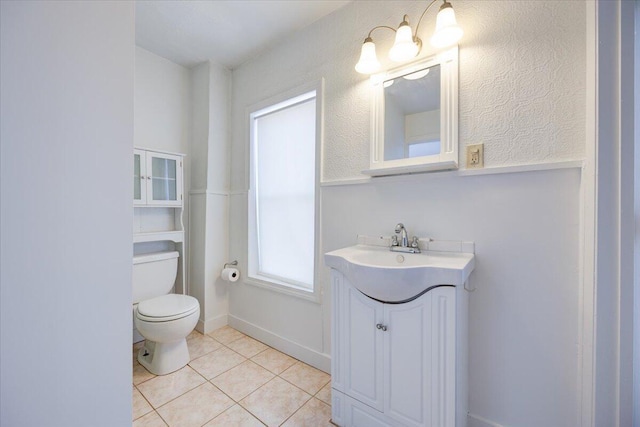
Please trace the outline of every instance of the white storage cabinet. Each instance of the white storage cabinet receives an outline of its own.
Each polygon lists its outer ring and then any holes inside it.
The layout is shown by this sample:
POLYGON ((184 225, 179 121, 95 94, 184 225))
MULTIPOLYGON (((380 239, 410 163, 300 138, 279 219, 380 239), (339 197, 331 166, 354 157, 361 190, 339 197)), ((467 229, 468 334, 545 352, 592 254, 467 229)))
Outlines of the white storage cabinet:
POLYGON ((177 154, 172 154, 140 149, 134 149, 134 206, 182 206, 183 202, 182 164, 184 156, 177 154))
MULTIPOLYGON (((456 331, 457 313, 457 294, 461 289, 451 286, 436 287, 410 302, 395 304, 383 303, 366 296, 359 291, 338 271, 332 270, 333 323, 332 328, 332 421, 340 426, 369 427, 383 426, 430 427, 459 427, 466 424, 465 372, 456 372, 466 368, 466 361, 456 355, 465 328, 456 331)), ((462 291, 461 298, 467 298, 462 291)))

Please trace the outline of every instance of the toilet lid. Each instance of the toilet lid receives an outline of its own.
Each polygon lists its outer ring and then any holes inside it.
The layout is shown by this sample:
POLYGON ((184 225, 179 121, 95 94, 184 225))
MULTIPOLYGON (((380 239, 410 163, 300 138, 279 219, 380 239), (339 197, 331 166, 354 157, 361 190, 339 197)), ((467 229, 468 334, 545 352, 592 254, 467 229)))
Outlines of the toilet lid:
POLYGON ((176 294, 169 294, 142 301, 138 305, 137 309, 138 317, 148 321, 167 321, 187 316, 199 310, 199 305, 198 300, 188 295, 176 294))

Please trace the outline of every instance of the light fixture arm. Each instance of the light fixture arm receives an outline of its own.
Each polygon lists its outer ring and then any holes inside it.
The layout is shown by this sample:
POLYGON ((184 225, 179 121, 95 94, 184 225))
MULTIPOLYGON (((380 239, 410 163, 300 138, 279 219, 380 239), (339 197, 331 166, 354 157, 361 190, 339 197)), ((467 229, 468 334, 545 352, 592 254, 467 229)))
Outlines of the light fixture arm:
POLYGON ((382 26, 377 26, 371 29, 369 33, 368 34, 367 39, 371 39, 371 36, 374 30, 381 28, 386 28, 392 30, 395 34, 396 30, 396 29, 389 26, 381 25, 382 26))
MULTIPOLYGON (((431 2, 425 10, 420 17, 416 26, 415 36, 417 39, 418 35, 418 32, 421 22, 423 18, 426 15, 427 11, 439 0, 432 0, 431 2)), ((446 3, 446 0, 443 0, 444 3, 446 3)), ((406 20, 406 16, 405 14, 405 18, 406 20)))

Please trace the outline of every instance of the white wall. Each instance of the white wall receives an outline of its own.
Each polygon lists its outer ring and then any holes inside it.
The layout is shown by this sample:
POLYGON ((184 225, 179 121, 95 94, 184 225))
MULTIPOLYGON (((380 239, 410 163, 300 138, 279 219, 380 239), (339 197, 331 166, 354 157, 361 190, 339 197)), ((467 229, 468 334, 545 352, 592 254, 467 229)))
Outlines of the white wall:
POLYGON ((4 426, 123 426, 131 423, 131 270, 132 188, 131 183, 133 132, 134 36, 134 7, 131 2, 83 2, 1 2, 0 9, 1 182, 0 357, 0 424, 4 426))
MULTIPOLYGON (((175 153, 181 153, 186 155, 183 162, 185 206, 185 211, 183 217, 185 228, 188 229, 188 198, 191 182, 191 165, 192 161, 191 148, 191 87, 190 70, 184 67, 136 46, 135 51, 135 85, 134 146, 175 153)), ((136 215, 145 210, 136 209, 136 215)))
POLYGON ((227 324, 228 304, 227 284, 221 280, 219 276, 224 264, 229 261, 228 253, 229 195, 229 106, 231 72, 225 68, 208 61, 191 69, 192 82, 191 89, 193 115, 191 123, 193 135, 191 148, 193 155, 193 172, 190 195, 191 222, 190 233, 190 250, 191 256, 189 268, 191 293, 200 301, 202 310, 197 330, 206 333, 227 324))
MULTIPOLYGON (((134 125, 135 145, 140 147, 189 154, 190 150, 191 118, 190 70, 186 68, 139 47, 135 48, 135 77, 135 116, 134 125)), ((187 189, 190 184, 189 175, 185 175, 185 185, 187 189)))
MULTIPOLYGON (((405 178, 377 178, 359 186, 348 183, 366 178, 359 172, 368 167, 370 88, 368 79, 353 70, 363 38, 374 25, 393 24, 405 13, 417 18, 425 5, 421 2, 377 2, 356 1, 233 71, 232 151, 230 225, 230 255, 246 266, 246 191, 248 186, 247 151, 247 107, 286 90, 325 77, 325 95, 321 248, 323 252, 355 243, 356 234, 391 234, 395 223, 403 221, 411 233, 445 239, 475 240, 479 264, 471 279, 478 289, 470 298, 470 408, 472 425, 482 425, 481 418, 495 424, 524 426, 575 425, 578 419, 579 305, 579 196, 581 189, 579 169, 478 176, 464 176, 445 172, 405 178)), ((585 151, 585 5, 581 2, 524 1, 512 2, 459 0, 454 6, 465 35, 460 44, 460 146, 484 142, 486 167, 547 163, 582 159, 585 151)), ((324 289, 323 303, 317 305, 240 282, 230 289, 230 323, 295 352, 318 366, 328 367, 330 311, 326 268, 319 283, 324 289)), ((385 52, 392 41, 392 34, 375 34, 379 52, 385 52)), ((427 18, 420 35, 426 41, 433 18, 427 18)))

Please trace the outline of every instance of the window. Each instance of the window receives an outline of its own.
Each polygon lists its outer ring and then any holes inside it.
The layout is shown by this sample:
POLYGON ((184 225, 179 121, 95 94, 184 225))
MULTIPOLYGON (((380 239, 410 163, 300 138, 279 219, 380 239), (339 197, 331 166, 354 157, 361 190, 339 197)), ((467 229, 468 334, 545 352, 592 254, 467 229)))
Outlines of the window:
POLYGON ((315 299, 316 241, 318 218, 318 182, 319 122, 317 88, 250 112, 250 177, 249 204, 248 282, 277 289, 315 299))

